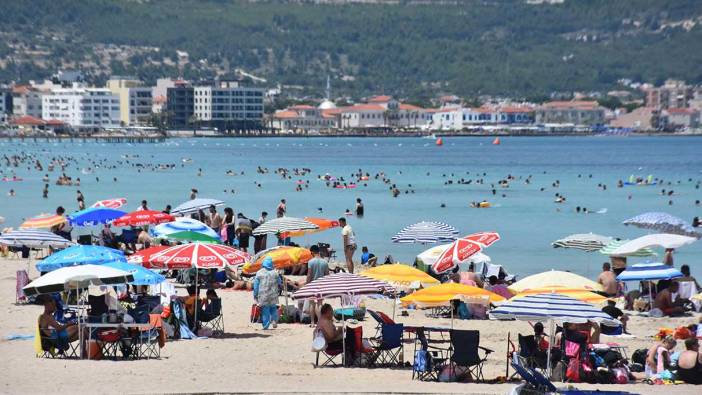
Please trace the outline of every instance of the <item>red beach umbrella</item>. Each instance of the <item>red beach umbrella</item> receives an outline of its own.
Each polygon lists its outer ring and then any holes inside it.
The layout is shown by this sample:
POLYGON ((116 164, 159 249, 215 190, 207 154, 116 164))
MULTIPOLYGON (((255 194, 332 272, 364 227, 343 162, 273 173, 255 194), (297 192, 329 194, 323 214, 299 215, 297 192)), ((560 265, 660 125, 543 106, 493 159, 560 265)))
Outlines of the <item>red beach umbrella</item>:
POLYGON ((139 210, 127 214, 119 218, 112 222, 112 226, 135 226, 154 225, 173 221, 176 219, 172 215, 158 211, 148 210, 139 210))
POLYGON ((143 267, 153 269, 188 269, 192 267, 203 269, 222 268, 226 266, 240 265, 246 263, 250 258, 249 254, 229 246, 216 244, 195 242, 193 243, 173 246, 151 255, 148 260, 142 262, 143 267))
POLYGON ((129 263, 141 265, 145 262, 148 262, 154 254, 158 253, 170 247, 168 246, 164 246, 159 245, 155 246, 140 250, 131 255, 126 258, 129 263))
POLYGON ((432 269, 435 273, 440 274, 452 269, 460 262, 464 261, 484 248, 490 246, 500 239, 499 233, 494 232, 478 232, 458 239, 449 246, 439 257, 436 262, 432 265, 432 269))
POLYGON ((102 200, 98 201, 91 206, 92 207, 100 207, 107 208, 116 209, 121 207, 127 203, 127 200, 124 198, 113 198, 115 199, 110 199, 102 200))

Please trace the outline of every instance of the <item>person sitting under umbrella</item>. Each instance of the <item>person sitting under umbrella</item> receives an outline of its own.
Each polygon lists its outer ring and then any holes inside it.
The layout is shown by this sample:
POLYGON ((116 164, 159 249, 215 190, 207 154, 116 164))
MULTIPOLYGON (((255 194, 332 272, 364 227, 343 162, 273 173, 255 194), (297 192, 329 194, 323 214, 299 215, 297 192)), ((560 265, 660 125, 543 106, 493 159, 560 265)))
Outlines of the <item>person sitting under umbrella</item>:
POLYGON ((42 338, 47 339, 59 349, 63 351, 68 350, 68 344, 79 339, 79 329, 76 323, 72 322, 64 324, 59 323, 53 316, 57 308, 55 300, 48 295, 43 295, 38 299, 44 306, 44 312, 39 316, 38 321, 39 328, 42 338))

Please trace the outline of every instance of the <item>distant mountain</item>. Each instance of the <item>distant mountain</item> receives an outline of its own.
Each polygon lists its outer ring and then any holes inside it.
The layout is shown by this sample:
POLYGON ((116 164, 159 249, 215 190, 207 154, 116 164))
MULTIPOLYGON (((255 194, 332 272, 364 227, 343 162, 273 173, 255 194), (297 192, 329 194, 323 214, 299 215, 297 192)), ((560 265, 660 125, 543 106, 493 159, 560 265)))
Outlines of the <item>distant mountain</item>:
POLYGON ((267 86, 284 85, 299 88, 301 92, 321 96, 327 74, 331 76, 335 94, 362 95, 383 92, 405 97, 422 97, 440 92, 450 92, 465 96, 500 94, 526 97, 560 91, 611 89, 619 78, 655 82, 671 77, 702 83, 702 0, 680 0, 498 1, 330 0, 293 1, 179 0, 40 0, 24 1, 0 0, 0 80, 23 80, 43 78, 61 68, 81 68, 94 82, 102 82, 109 74, 134 75, 150 81, 160 76, 207 77, 245 73, 264 80, 267 86))

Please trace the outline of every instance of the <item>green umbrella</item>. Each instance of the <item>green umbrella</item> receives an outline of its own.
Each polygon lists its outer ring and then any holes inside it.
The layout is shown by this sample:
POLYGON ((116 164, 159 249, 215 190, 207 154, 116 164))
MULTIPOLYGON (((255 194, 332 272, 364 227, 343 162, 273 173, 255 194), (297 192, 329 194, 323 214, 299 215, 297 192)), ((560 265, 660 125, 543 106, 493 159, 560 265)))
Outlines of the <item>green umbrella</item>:
POLYGON ((196 241, 207 243, 212 243, 221 244, 220 240, 209 235, 194 231, 182 231, 161 236, 164 238, 179 240, 196 241))
MULTIPOLYGON (((601 249, 600 252, 605 255, 610 255, 619 256, 612 253, 617 249, 617 248, 626 243, 630 240, 614 240, 608 244, 601 249)), ((652 249, 648 248, 642 248, 632 253, 626 254, 621 256, 646 257, 651 256, 655 256, 656 254, 652 249)))

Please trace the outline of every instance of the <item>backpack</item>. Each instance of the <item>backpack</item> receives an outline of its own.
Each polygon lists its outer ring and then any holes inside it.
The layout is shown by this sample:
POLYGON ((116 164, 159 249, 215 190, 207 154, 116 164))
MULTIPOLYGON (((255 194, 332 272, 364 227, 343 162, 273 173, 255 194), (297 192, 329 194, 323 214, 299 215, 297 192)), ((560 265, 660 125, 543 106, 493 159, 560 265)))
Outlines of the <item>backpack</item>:
POLYGON ((637 349, 632 355, 631 361, 638 364, 643 365, 645 366, 648 350, 646 349, 637 349))

